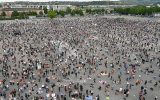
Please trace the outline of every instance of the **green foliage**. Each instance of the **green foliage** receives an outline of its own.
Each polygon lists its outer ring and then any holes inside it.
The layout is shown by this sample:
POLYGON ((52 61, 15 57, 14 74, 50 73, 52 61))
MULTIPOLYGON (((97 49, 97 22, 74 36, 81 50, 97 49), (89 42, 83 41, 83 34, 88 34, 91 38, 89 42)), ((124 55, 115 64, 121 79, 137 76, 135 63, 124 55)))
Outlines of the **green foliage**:
POLYGON ((13 18, 20 19, 24 19, 29 17, 27 16, 37 16, 37 13, 33 11, 25 12, 21 12, 13 11, 11 17, 13 18))
POLYGON ((86 13, 89 14, 102 14, 106 13, 106 10, 104 9, 86 9, 86 13))
POLYGON ((43 14, 42 10, 41 12, 40 10, 39 15, 42 16, 43 14))
POLYGON ((61 10, 59 12, 58 10, 58 15, 62 16, 63 18, 65 15, 65 11, 61 10))
POLYGON ((72 10, 70 7, 67 7, 66 12, 66 14, 71 14, 72 10))
POLYGON ((110 12, 107 10, 105 10, 105 14, 112 13, 113 11, 112 9, 110 12))
POLYGON ((43 9, 45 14, 49 13, 48 12, 48 11, 47 7, 44 7, 43 9))
POLYGON ((77 12, 73 9, 70 14, 72 15, 70 16, 74 16, 76 13, 77 12))
POLYGON ((11 17, 18 17, 19 15, 20 14, 16 11, 13 11, 11 17))
POLYGON ((47 14, 48 16, 48 17, 52 19, 56 17, 57 15, 56 11, 50 10, 50 12, 49 10, 47 14))
POLYGON ((0 20, 14 20, 14 18, 10 18, 2 16, 0 16, 0 20))
POLYGON ((86 9, 86 13, 91 14, 92 12, 92 10, 90 9, 86 9))
POLYGON ((71 16, 78 15, 83 16, 84 14, 82 9, 73 9, 71 12, 71 16))
POLYGON ((19 12, 19 17, 20 19, 24 19, 28 17, 27 16, 26 12, 19 12))
POLYGON ((78 14, 81 16, 85 15, 84 14, 82 9, 80 9, 79 11, 78 9, 78 14))
POLYGON ((4 10, 1 14, 1 16, 6 16, 6 12, 5 14, 4 10))
POLYGON ((134 6, 136 7, 121 8, 116 8, 115 7, 114 12, 121 14, 128 15, 128 14, 135 15, 152 15, 154 13, 159 13, 160 11, 160 7, 156 6, 152 7, 138 6, 134 6))
POLYGON ((66 11, 60 10, 59 11, 55 10, 55 11, 57 14, 58 15, 62 16, 63 18, 66 14, 70 14, 71 16, 80 15, 78 16, 83 16, 84 14, 82 9, 72 9, 69 7, 67 7, 66 11))
POLYGON ((37 14, 37 12, 31 11, 27 12, 27 15, 30 16, 36 16, 37 14))

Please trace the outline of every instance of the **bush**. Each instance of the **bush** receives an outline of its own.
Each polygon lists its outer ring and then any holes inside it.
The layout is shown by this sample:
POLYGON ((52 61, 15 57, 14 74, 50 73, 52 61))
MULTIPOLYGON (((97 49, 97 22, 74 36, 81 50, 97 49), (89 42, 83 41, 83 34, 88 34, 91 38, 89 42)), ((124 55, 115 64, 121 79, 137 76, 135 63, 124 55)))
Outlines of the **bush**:
POLYGON ((135 6, 135 7, 121 8, 116 8, 115 7, 114 12, 121 14, 128 15, 128 14, 135 15, 152 15, 154 13, 159 13, 160 11, 160 7, 156 6, 151 7, 139 6, 135 6))
POLYGON ((49 10, 47 14, 48 16, 48 17, 52 19, 56 17, 57 15, 56 11, 50 10, 50 12, 49 10))

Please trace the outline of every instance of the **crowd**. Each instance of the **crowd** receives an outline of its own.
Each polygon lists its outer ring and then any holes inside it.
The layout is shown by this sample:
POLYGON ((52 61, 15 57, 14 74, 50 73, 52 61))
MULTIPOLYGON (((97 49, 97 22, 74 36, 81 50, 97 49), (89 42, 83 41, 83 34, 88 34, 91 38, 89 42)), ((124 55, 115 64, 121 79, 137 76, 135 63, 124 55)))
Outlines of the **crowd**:
POLYGON ((146 20, 133 20, 117 18, 93 17, 84 17, 82 18, 63 18, 51 20, 45 19, 23 20, 0 22, 0 96, 1 100, 160 100, 160 23, 156 21, 146 20))

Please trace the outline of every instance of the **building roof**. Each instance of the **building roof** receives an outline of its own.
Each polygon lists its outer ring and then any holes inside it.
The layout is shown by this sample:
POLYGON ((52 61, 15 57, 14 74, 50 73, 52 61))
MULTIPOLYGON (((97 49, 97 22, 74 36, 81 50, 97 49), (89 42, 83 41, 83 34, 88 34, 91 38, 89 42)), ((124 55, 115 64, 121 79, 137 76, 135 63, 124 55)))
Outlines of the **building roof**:
POLYGON ((23 11, 36 10, 40 10, 42 9, 34 8, 4 8, 3 11, 23 11))

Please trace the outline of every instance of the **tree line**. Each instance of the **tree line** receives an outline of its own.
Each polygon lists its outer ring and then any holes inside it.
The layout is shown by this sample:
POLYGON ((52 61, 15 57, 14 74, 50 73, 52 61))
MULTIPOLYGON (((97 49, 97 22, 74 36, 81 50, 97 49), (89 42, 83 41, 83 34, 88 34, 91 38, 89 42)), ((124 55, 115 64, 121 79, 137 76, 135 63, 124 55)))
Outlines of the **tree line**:
POLYGON ((145 15, 149 16, 154 14, 155 13, 160 13, 160 7, 156 6, 147 7, 145 6, 136 6, 134 7, 120 8, 116 8, 115 7, 114 12, 117 13, 124 15, 129 15, 127 14, 134 15, 145 15))
POLYGON ((84 14, 84 10, 83 10, 79 8, 72 9, 69 7, 68 6, 66 10, 49 10, 46 8, 43 9, 43 11, 41 11, 38 13, 33 11, 23 12, 13 11, 10 18, 6 17, 6 13, 3 11, 0 15, 0 19, 25 19, 29 18, 29 16, 45 17, 47 17, 47 16, 51 18, 54 18, 58 16, 59 17, 64 17, 66 15, 74 16, 78 15, 79 16, 83 16, 84 14))
POLYGON ((39 16, 43 15, 43 13, 41 10, 38 15, 37 12, 31 11, 27 12, 23 12, 13 11, 10 18, 6 17, 7 16, 5 12, 3 11, 0 15, 0 19, 2 20, 5 19, 3 20, 8 19, 26 19, 30 16, 39 16))
MULTIPOLYGON (((60 17, 65 17, 66 15, 75 16, 83 16, 87 14, 96 15, 96 14, 99 15, 107 14, 109 13, 107 9, 99 8, 92 9, 88 8, 87 9, 85 8, 76 8, 72 9, 69 7, 67 7, 66 10, 49 10, 46 8, 43 9, 43 11, 41 11, 38 13, 33 11, 23 12, 13 11, 11 15, 11 19, 25 19, 29 17, 30 16, 34 16, 43 17, 41 16, 52 18, 50 19, 57 17, 57 16, 60 17)), ((155 13, 160 13, 160 7, 156 6, 147 7, 145 6, 133 6, 135 7, 119 8, 114 8, 114 10, 111 10, 110 14, 111 13, 118 13, 124 15, 129 15, 127 14, 134 15, 144 15, 149 16, 155 13)), ((4 19, 6 15, 7 14, 3 11, 0 15, 0 19, 4 19)))
POLYGON ((48 17, 53 18, 57 16, 59 16, 64 17, 65 15, 76 16, 84 16, 85 14, 89 14, 93 15, 97 14, 98 15, 108 14, 108 10, 106 9, 95 9, 97 8, 93 9, 89 9, 91 8, 86 9, 80 8, 70 9, 72 8, 68 7, 67 8, 65 11, 61 10, 60 11, 54 10, 49 10, 48 12, 46 8, 44 8, 44 13, 48 15, 48 17))
MULTIPOLYGON (((37 16, 38 15, 37 12, 31 11, 27 12, 23 12, 13 11, 11 17, 13 18, 20 19, 24 19, 29 17, 27 16, 37 16)), ((44 12, 40 12, 39 14, 42 13, 44 12)))
MULTIPOLYGON (((93 9, 87 8, 88 9, 82 8, 76 8, 72 9, 69 7, 68 7, 64 10, 49 10, 45 7, 44 9, 43 7, 43 13, 41 10, 39 13, 32 11, 27 12, 23 12, 13 11, 11 15, 11 18, 14 19, 26 19, 30 16, 47 17, 52 18, 50 19, 57 17, 57 16, 60 17, 65 17, 66 15, 73 16, 84 16, 86 14, 91 14, 93 15, 98 14, 102 14, 100 15, 105 14, 109 12, 105 9, 95 9, 97 8, 93 9)), ((2 12, 1 16, 3 16, 3 19, 6 15, 6 14, 5 12, 2 12)))
POLYGON ((108 14, 108 10, 106 9, 101 8, 103 9, 92 9, 88 8, 87 10, 86 8, 86 12, 85 10, 86 14, 93 14, 91 15, 98 14, 99 15, 108 14))
POLYGON ((56 16, 63 17, 66 15, 74 16, 78 15, 79 16, 83 16, 84 14, 83 10, 79 8, 72 9, 69 7, 67 7, 66 10, 49 10, 48 12, 47 8, 44 8, 44 13, 47 14, 48 17, 53 18, 58 17, 56 16))

